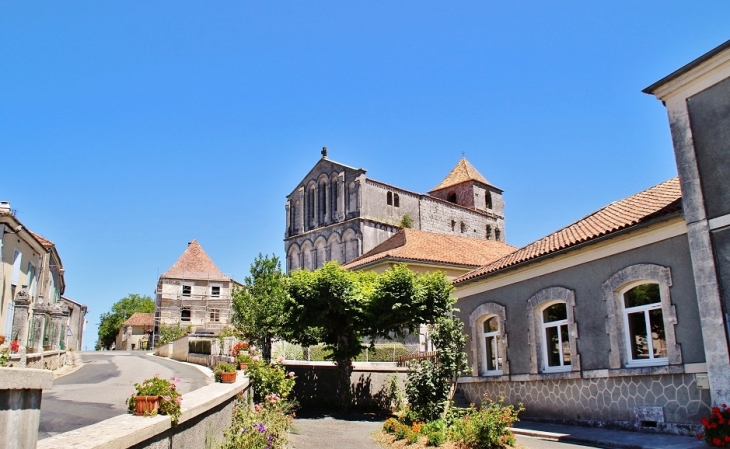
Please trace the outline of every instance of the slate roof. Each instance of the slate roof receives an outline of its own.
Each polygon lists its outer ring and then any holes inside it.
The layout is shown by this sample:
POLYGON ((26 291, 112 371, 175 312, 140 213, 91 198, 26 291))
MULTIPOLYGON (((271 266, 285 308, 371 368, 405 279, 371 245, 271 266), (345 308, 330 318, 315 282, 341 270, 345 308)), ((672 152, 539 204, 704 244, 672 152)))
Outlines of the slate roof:
POLYGON ((500 259, 459 277, 454 280, 455 285, 479 278, 506 268, 542 257, 570 247, 638 225, 662 216, 681 211, 681 192, 678 178, 673 178, 627 198, 612 203, 560 230, 527 245, 500 259))
POLYGON ((154 326, 154 313, 147 313, 135 312, 132 316, 123 323, 123 326, 154 326))
POLYGON ((222 273, 199 244, 197 240, 193 240, 172 267, 160 276, 162 278, 170 278, 188 280, 199 280, 230 281, 229 277, 222 273))
POLYGON ((469 181, 477 181, 487 185, 491 185, 476 169, 466 158, 462 157, 452 170, 440 184, 430 191, 431 192, 439 190, 469 181))
POLYGON ((402 229, 389 239, 344 266, 349 269, 357 268, 378 261, 388 259, 399 261, 417 261, 478 267, 491 262, 516 250, 515 247, 502 242, 433 233, 411 229, 402 229))

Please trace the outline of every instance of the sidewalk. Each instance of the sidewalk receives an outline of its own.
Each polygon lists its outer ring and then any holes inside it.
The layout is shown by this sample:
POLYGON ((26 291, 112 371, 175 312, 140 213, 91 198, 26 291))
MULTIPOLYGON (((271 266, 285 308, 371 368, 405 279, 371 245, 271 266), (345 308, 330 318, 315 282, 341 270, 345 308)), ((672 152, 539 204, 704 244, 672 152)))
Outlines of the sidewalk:
POLYGON ((518 421, 511 430, 517 435, 522 435, 555 441, 578 443, 603 448, 634 449, 696 449, 708 447, 704 440, 700 441, 693 437, 627 431, 555 424, 525 421, 518 421))
POLYGON ((74 372, 81 368, 84 364, 78 351, 66 351, 67 358, 66 363, 59 368, 53 371, 54 379, 61 377, 74 372))

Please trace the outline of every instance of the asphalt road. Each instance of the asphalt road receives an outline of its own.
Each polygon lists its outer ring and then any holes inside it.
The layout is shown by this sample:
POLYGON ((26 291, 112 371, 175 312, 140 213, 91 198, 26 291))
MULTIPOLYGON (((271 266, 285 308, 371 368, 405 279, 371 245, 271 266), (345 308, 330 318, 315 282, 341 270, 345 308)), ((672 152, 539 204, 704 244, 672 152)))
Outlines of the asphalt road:
POLYGON ((212 379, 196 366, 185 364, 159 357, 149 356, 144 352, 107 351, 103 352, 81 352, 81 356, 84 366, 77 371, 54 380, 52 390, 43 390, 39 431, 39 439, 93 424, 126 412, 125 399, 133 393, 133 384, 158 374, 163 378, 180 377, 182 381, 178 385, 182 394, 195 390, 211 383, 212 379))

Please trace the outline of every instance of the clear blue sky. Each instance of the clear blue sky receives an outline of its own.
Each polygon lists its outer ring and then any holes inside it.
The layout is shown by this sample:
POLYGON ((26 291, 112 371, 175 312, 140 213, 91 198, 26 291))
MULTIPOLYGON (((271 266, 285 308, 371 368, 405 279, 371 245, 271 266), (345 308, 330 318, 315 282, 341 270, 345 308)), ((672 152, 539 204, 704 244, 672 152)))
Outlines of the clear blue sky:
POLYGON ((425 1, 315 2, 85 1, 0 3, 0 200, 10 200, 25 225, 56 243, 66 269, 67 296, 90 306, 85 345, 93 348, 99 315, 128 293, 153 294, 158 275, 169 268, 195 237, 222 270, 242 280, 257 252, 283 254, 285 197, 318 159, 321 146, 329 146, 331 159, 368 170, 370 177, 423 193, 436 186, 464 154, 490 182, 505 190, 507 242, 522 246, 604 205, 676 175, 665 108, 641 89, 730 38, 730 1, 640 1, 607 2, 445 2, 425 1))

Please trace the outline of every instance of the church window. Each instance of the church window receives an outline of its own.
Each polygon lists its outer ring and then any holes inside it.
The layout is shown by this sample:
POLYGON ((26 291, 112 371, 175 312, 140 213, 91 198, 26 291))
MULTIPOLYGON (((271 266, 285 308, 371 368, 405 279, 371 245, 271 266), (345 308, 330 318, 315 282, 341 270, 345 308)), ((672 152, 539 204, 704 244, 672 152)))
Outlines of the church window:
POLYGON ((320 217, 323 219, 325 218, 327 213, 326 204, 326 194, 327 190, 326 185, 323 181, 319 188, 319 209, 318 207, 320 217))
POLYGON ((457 203, 456 193, 454 192, 449 192, 447 195, 447 201, 451 202, 452 203, 457 203))
POLYGON ((394 196, 393 200, 394 204, 395 207, 399 207, 399 195, 396 193, 394 196))
POLYGON ((393 205, 393 196, 392 192, 388 191, 387 194, 387 201, 386 199, 387 205, 393 205))
POLYGON ((491 240, 492 238, 492 226, 490 225, 486 225, 486 238, 487 240, 491 240))
POLYGON ((466 231, 466 224, 463 222, 462 221, 460 225, 461 233, 467 232, 466 231))
POLYGON ((501 230, 499 228, 495 228, 495 239, 498 241, 502 241, 500 240, 501 234, 501 230))
POLYGON ((330 197, 331 205, 331 216, 333 221, 335 220, 338 210, 337 211, 338 203, 338 184, 336 179, 334 179, 331 184, 331 193, 330 197))
POLYGON ((456 222, 453 220, 451 220, 451 227, 453 233, 455 230, 456 222))
POLYGON ((485 205, 487 209, 491 209, 493 208, 492 197, 491 192, 489 192, 487 191, 485 195, 485 205))

